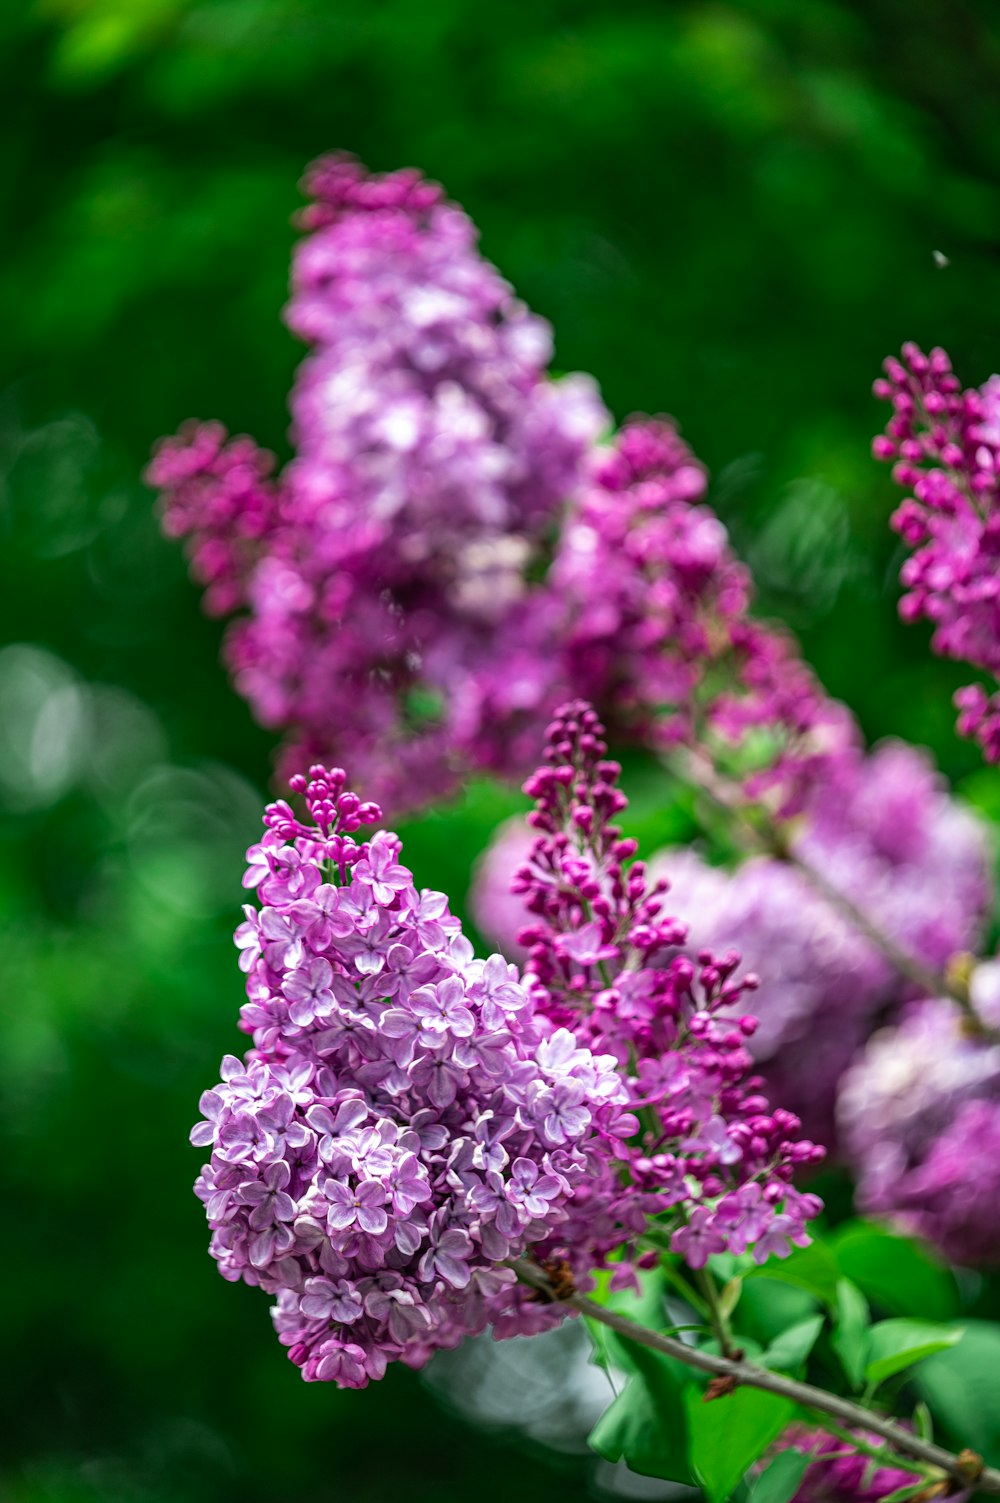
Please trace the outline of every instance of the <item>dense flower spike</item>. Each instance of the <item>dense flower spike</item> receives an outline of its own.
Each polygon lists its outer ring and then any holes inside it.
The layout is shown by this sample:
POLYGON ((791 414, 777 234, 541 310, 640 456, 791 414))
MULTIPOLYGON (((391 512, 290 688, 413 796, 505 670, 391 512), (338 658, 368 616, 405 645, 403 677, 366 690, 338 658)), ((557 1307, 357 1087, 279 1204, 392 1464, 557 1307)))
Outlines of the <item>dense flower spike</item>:
MULTIPOLYGON (((875 457, 894 462, 893 479, 910 493, 893 516, 893 526, 913 551, 900 572, 906 591, 899 606, 906 621, 926 619, 933 624, 932 647, 938 653, 1000 675, 1000 376, 993 375, 981 389, 962 390, 946 353, 938 348, 925 355, 914 343, 903 346, 901 361, 890 357, 884 364, 885 377, 875 382, 875 395, 891 402, 894 410, 885 432, 873 441, 875 457)), ((972 684, 957 693, 958 730, 980 742, 988 762, 1000 761, 1000 694, 972 684)))
POLYGON ((604 1254, 640 1236, 648 1216, 660 1217, 671 1247, 696 1269, 717 1251, 745 1252, 751 1246, 758 1261, 809 1242, 804 1222, 820 1208, 817 1200, 791 1186, 794 1169, 822 1158, 823 1149, 797 1139, 798 1119, 784 1110, 770 1110, 751 1071, 746 1042, 757 1026, 754 1017, 730 1015, 757 980, 737 977, 738 955, 701 953, 696 964, 677 950, 685 936, 684 926, 662 912, 663 883, 648 886, 642 862, 631 862, 636 847, 612 822, 628 802, 617 786, 619 766, 607 760, 602 728, 594 711, 580 701, 562 709, 550 729, 545 764, 525 786, 537 805, 529 820, 538 834, 529 859, 514 878, 535 921, 521 936, 531 949, 527 965, 535 1007, 589 1049, 615 1055, 642 1130, 630 1143, 616 1143, 614 1157, 629 1167, 627 1180, 609 1158, 600 1180, 577 1194, 569 1209, 586 1240, 604 1254))
POLYGON ((315 201, 302 217, 309 233, 296 250, 288 322, 312 347, 292 391, 294 459, 275 482, 268 479, 269 462, 246 438, 228 442, 218 425, 191 428, 161 446, 147 473, 165 495, 164 528, 188 539, 194 574, 206 586, 209 609, 246 612, 230 631, 226 655, 237 686, 263 723, 289 732, 286 766, 347 750, 365 788, 400 808, 446 793, 469 762, 523 774, 553 701, 554 654, 538 650, 554 612, 550 598, 527 583, 542 537, 581 478, 583 459, 608 419, 589 378, 548 379, 551 331, 514 299, 510 287, 476 249, 476 230, 466 215, 412 171, 372 177, 347 157, 317 162, 305 182, 315 201))
MULTIPOLYGON (((221 1083, 201 1097, 203 1116, 191 1139, 213 1151, 196 1186, 212 1227, 212 1251, 225 1278, 256 1284, 276 1296, 275 1321, 281 1339, 305 1377, 361 1387, 397 1357, 413 1366, 490 1323, 503 1335, 539 1328, 556 1317, 522 1293, 505 1261, 533 1247, 560 1250, 580 1214, 569 1210, 574 1194, 604 1172, 607 1146, 638 1126, 623 1108, 627 1093, 610 1054, 598 1055, 536 1013, 516 970, 498 956, 477 961, 441 893, 416 890, 395 836, 382 830, 364 841, 354 835, 382 812, 345 790, 343 772, 316 767, 291 782, 310 810, 305 823, 282 801, 267 808, 264 839, 249 851, 245 885, 258 888, 262 906, 249 905, 236 937, 248 983, 241 1024, 254 1040, 245 1060, 225 1059, 221 1083)), ((593 1260, 582 1246, 576 1253, 584 1271, 593 1260)))
POLYGON ((750 617, 752 585, 748 569, 733 556, 724 524, 705 503, 706 474, 669 421, 634 420, 622 430, 596 470, 559 541, 552 572, 553 590, 567 603, 566 680, 602 710, 613 733, 663 747, 683 742, 698 745, 743 783, 750 798, 765 799, 779 814, 794 814, 813 781, 857 739, 849 711, 825 695, 785 634, 750 617))
POLYGON ((858 1204, 866 1212, 893 1217, 903 1228, 931 1239, 952 1261, 969 1265, 995 1265, 1000 1255, 1000 1045, 971 1031, 968 1020, 951 1000, 928 1000, 914 1005, 898 1027, 876 1033, 859 1062, 844 1077, 838 1111, 842 1135, 858 1177, 858 1204))

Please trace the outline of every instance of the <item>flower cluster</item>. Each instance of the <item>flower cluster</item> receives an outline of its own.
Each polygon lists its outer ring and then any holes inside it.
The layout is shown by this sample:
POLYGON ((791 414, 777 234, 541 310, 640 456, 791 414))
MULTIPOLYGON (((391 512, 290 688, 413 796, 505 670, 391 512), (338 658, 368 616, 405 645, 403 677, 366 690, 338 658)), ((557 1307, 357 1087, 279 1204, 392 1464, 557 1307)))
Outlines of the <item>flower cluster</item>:
POLYGON ((757 980, 736 977, 739 956, 702 953, 696 963, 677 950, 685 938, 685 926, 662 912, 663 883, 648 884, 642 862, 630 862, 636 848, 613 821, 628 802, 617 786, 619 766, 607 760, 602 727, 593 709, 580 701, 563 708, 550 728, 545 765, 524 785, 537 804, 529 820, 537 835, 528 860, 513 879, 534 921, 521 935, 530 952, 526 970, 535 1008, 586 1048, 616 1057, 642 1131, 617 1151, 629 1174, 608 1163, 600 1179, 575 1196, 569 1213, 583 1219, 588 1241, 603 1255, 641 1235, 649 1217, 658 1217, 672 1249, 697 1269, 715 1252, 752 1250, 759 1261, 809 1241, 805 1225, 820 1203, 791 1185, 794 1169, 822 1158, 823 1149, 797 1139, 798 1119, 789 1112, 769 1109, 745 1045, 757 1026, 754 1017, 731 1015, 757 980))
POLYGON ((300 367, 291 401, 296 456, 275 481, 268 475, 273 462, 244 438, 229 442, 219 425, 194 426, 160 445, 147 475, 164 493, 164 526, 171 535, 188 537, 194 575, 204 584, 210 610, 246 612, 229 631, 226 654, 235 682, 263 724, 288 731, 287 767, 348 749, 366 789, 400 807, 446 793, 469 763, 523 774, 553 701, 552 656, 535 645, 548 631, 554 602, 528 582, 542 539, 581 477, 584 458, 607 419, 592 382, 583 377, 549 380, 550 330, 513 298, 510 287, 476 249, 476 230, 466 215, 412 171, 372 177, 351 159, 336 157, 318 161, 305 182, 315 201, 302 217, 308 234, 296 249, 288 323, 313 349, 300 367))
POLYGON ((838 1110, 842 1136, 858 1178, 858 1205, 867 1212, 894 1217, 906 1230, 929 1238, 954 1262, 970 1265, 995 1265, 1000 1247, 1000 1044, 979 1030, 953 1001, 946 999, 915 1003, 897 1027, 878 1032, 843 1081, 838 1110))
POLYGON ((291 784, 305 799, 312 822, 302 823, 283 801, 268 807, 264 840, 248 852, 247 886, 258 886, 262 906, 249 905, 236 937, 248 983, 241 1024, 254 1043, 244 1062, 227 1057, 219 1085, 205 1093, 192 1141, 212 1151, 196 1186, 212 1228, 211 1250, 225 1278, 258 1285, 276 1297, 275 1324, 303 1376, 361 1387, 398 1357, 412 1366, 491 1322, 500 1335, 535 1329, 555 1317, 523 1295, 505 1261, 528 1250, 557 1253, 581 1216, 570 1208, 576 1193, 602 1173, 611 1146, 637 1128, 611 1054, 597 1055, 571 1033, 539 1016, 515 969, 498 956, 478 961, 441 893, 416 890, 395 836, 383 830, 361 841, 354 834, 381 813, 345 790, 343 772, 315 767, 291 784))
MULTIPOLYGON (((795 868, 772 858, 752 858, 731 876, 707 867, 692 884, 693 852, 670 858, 662 871, 674 882, 694 942, 711 947, 734 943, 768 981, 758 1009, 761 1026, 751 1046, 775 1098, 799 1114, 812 1135, 833 1146, 836 1091, 841 1075, 878 1020, 898 1008, 907 995, 906 983, 886 957, 795 868)), ((868 755, 842 759, 828 780, 815 786, 792 849, 857 906, 908 955, 940 973, 953 956, 977 946, 993 894, 991 845, 984 824, 953 800, 925 755, 901 742, 885 742, 868 755)))
MULTIPOLYGON (((769 1457, 787 1450, 794 1450, 812 1458, 790 1503, 878 1503, 901 1488, 917 1481, 913 1472, 878 1464, 863 1452, 851 1450, 843 1440, 824 1431, 796 1423, 784 1431, 770 1452, 769 1457)), ((884 1442, 874 1433, 855 1432, 859 1441, 875 1448, 884 1448, 884 1442)))
MULTIPOLYGON (((800 1116, 808 1136, 833 1147, 836 1094, 840 1078, 878 1021, 900 1006, 906 994, 903 980, 883 954, 790 863, 760 855, 731 872, 709 864, 693 849, 672 849, 650 858, 650 876, 669 882, 671 911, 688 927, 687 951, 739 949, 745 964, 767 981, 753 1005, 759 1025, 748 1045, 774 1099, 800 1116)), ((950 797, 925 755, 899 742, 885 742, 871 753, 841 760, 834 778, 815 787, 791 847, 823 873, 908 954, 938 972, 953 956, 977 946, 992 898, 991 855, 985 825, 950 797)), ((514 959, 526 953, 516 940, 529 917, 510 889, 512 875, 531 849, 531 831, 521 819, 502 828, 480 865, 471 899, 479 930, 514 959)))
POLYGON ((577 693, 596 704, 614 733, 658 747, 687 743, 698 747, 740 780, 751 799, 766 799, 779 814, 794 814, 813 782, 857 740, 850 712, 825 695, 785 634, 750 617, 752 585, 748 569, 733 556, 725 526, 705 502, 706 473, 668 421, 632 420, 598 464, 559 541, 551 573, 553 590, 567 602, 568 620, 563 643, 567 679, 577 693))
MULTIPOLYGON (((893 413, 885 432, 874 440, 875 457, 894 462, 893 479, 910 493, 894 514, 893 525, 912 551, 900 574, 906 590, 899 607, 905 621, 925 619, 933 623, 932 647, 938 653, 1000 675, 1000 376, 993 375, 981 389, 962 390, 945 351, 936 348, 927 355, 911 342, 903 347, 901 361, 890 357, 884 364, 885 377, 875 382, 875 395, 892 403, 893 413)), ((956 694, 960 733, 976 738, 989 762, 1000 761, 1000 692, 989 693, 980 685, 970 685, 956 694)))

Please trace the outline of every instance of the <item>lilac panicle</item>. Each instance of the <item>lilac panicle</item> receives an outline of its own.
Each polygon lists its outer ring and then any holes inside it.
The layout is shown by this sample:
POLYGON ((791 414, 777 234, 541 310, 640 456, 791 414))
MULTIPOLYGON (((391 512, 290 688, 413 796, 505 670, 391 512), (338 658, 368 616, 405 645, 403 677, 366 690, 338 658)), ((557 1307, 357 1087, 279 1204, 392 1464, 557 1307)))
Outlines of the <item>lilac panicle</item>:
POLYGON ((929 1238, 953 1263, 992 1267, 1000 1261, 1000 1045, 988 1036, 979 1036, 956 1004, 948 999, 933 999, 914 1004, 897 1026, 875 1033, 863 1055, 843 1079, 838 1108, 841 1133, 856 1175, 858 1205, 864 1212, 891 1217, 907 1231, 929 1238))
MULTIPOLYGON (((648 884, 643 863, 633 860, 636 842, 623 838, 614 820, 628 802, 617 785, 620 767, 607 759, 602 727, 592 708, 579 701, 562 708, 550 728, 545 763, 524 787, 537 803, 528 820, 537 834, 529 858, 513 879, 533 920, 520 935, 529 952, 526 971, 535 1008, 583 1047, 615 1056, 641 1129, 632 1140, 615 1144, 599 1179, 577 1192, 570 1208, 596 1251, 606 1256, 624 1245, 623 1263, 643 1258, 634 1245, 650 1216, 659 1217, 673 1248, 697 1269, 713 1252, 753 1250, 758 1262, 809 1242, 804 1223, 819 1210, 819 1201, 791 1185, 794 1169, 822 1158, 823 1149, 797 1138, 798 1120, 791 1112, 769 1109, 746 1047, 757 1020, 742 1013, 742 998, 757 985, 752 975, 737 979, 738 955, 701 953, 696 963, 677 949, 685 939, 685 926, 663 912, 664 883, 648 884)), ((563 1109, 572 1117, 574 1099, 567 1095, 563 1109)))
MULTIPOLYGON (((345 789, 344 773, 316 766, 291 782, 310 812, 303 822, 284 801, 267 807, 263 840, 249 851, 245 884, 259 892, 236 936, 248 985, 241 1025, 253 1042, 243 1061, 227 1056, 220 1083, 204 1094, 192 1141, 212 1151, 196 1185, 212 1230, 211 1250, 224 1277, 260 1286, 275 1298, 274 1319, 281 1340, 305 1377, 362 1387, 398 1358, 413 1366, 491 1323, 500 1335, 538 1329, 559 1316, 525 1296, 505 1261, 526 1251, 563 1256, 568 1232, 579 1232, 574 1196, 605 1172, 607 1146, 636 1129, 613 1055, 596 1053, 538 1013, 516 970, 497 955, 478 961, 441 893, 417 890, 393 833, 358 834, 382 812, 345 789)), ((594 1260, 583 1244, 572 1249, 582 1277, 594 1260)))
POLYGON ((581 696, 596 703, 613 735, 662 748, 684 743, 698 747, 742 782, 749 798, 764 800, 781 816, 796 813, 813 782, 858 740, 847 708, 824 695, 788 635, 751 617, 752 583, 748 569, 733 556, 725 526, 705 502, 706 474, 669 420, 632 419, 598 463, 559 540, 552 570, 552 588, 566 604, 567 624, 564 630, 565 678, 581 696))
POLYGON ((305 182, 314 201, 301 218, 307 233, 295 252, 288 323, 312 348, 299 369, 291 399, 295 458, 276 478, 270 457, 214 424, 189 427, 159 447, 147 476, 164 494, 164 528, 187 539, 193 574, 206 588, 206 605, 217 613, 241 612, 227 636, 226 657, 236 685, 262 723, 286 733, 285 768, 347 750, 364 787, 399 809, 449 792, 469 763, 523 775, 552 706, 554 654, 538 648, 550 631, 554 601, 528 582, 545 534, 581 477, 584 457, 608 419, 589 378, 550 379, 551 330, 516 301, 509 286, 476 249, 476 230, 465 214, 413 171, 373 176, 346 156, 316 162, 305 182))
MULTIPOLYGON (((893 414, 884 433, 873 441, 875 457, 894 462, 893 479, 909 493, 893 516, 892 524, 911 551, 900 573, 905 592, 899 610, 905 621, 927 620, 933 625, 932 650, 1000 677, 1000 376, 993 375, 980 389, 962 390, 946 353, 938 348, 925 355, 913 342, 903 346, 901 361, 891 357, 884 362, 884 377, 875 382, 875 395, 892 403, 893 414)), ((988 762, 1000 762, 1000 693, 974 683, 956 693, 959 732, 978 741, 988 762)))

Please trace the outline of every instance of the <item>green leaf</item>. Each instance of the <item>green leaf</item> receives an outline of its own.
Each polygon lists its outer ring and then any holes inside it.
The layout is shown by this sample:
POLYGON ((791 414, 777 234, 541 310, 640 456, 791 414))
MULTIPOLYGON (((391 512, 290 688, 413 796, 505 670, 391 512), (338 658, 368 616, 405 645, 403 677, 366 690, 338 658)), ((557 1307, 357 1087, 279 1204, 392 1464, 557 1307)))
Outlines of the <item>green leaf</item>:
POLYGON ((748 1503, 786 1503, 796 1493, 802 1478, 812 1459, 809 1455, 791 1448, 779 1453, 756 1479, 749 1493, 748 1503))
POLYGON ((840 1279, 837 1289, 836 1325, 831 1338, 832 1345, 852 1386, 857 1389, 863 1386, 870 1342, 869 1324, 870 1314, 867 1301, 857 1286, 850 1279, 840 1279))
POLYGON ((753 1335, 764 1349, 790 1326, 816 1313, 818 1303, 815 1297, 803 1289, 765 1277, 744 1280, 743 1291, 739 1306, 738 1324, 740 1344, 749 1335, 753 1335))
POLYGON ((905 1500, 915 1497, 919 1494, 927 1492, 928 1486, 927 1477, 915 1479, 913 1483, 905 1484, 885 1495, 880 1499, 880 1503, 905 1503, 905 1500))
POLYGON ((724 1320, 728 1320, 732 1315, 740 1299, 742 1291, 742 1278, 737 1276, 729 1279, 721 1290, 718 1302, 720 1314, 724 1320))
POLYGON ((922 1400, 916 1404, 912 1418, 913 1428, 922 1440, 933 1442, 933 1420, 927 1404, 922 1400))
POLYGON ((871 1384, 880 1384, 892 1376, 932 1355, 955 1345, 965 1332, 963 1327, 946 1327, 935 1323, 901 1319, 890 1319, 871 1326, 869 1354, 865 1369, 865 1378, 871 1384))
POLYGON ((804 1248, 795 1250, 785 1259, 772 1258, 746 1275, 746 1279, 767 1278, 789 1284, 804 1290, 832 1309, 836 1300, 836 1286, 841 1272, 835 1255, 826 1244, 817 1241, 804 1248))
POLYGON ((994 1466, 1000 1464, 1000 1324, 970 1319, 966 1324, 965 1335, 959 1344, 928 1359, 914 1375, 914 1383, 930 1407, 937 1421, 947 1429, 955 1447, 970 1446, 994 1466))
POLYGON ((682 1387, 688 1372, 682 1365, 626 1338, 617 1337, 617 1341, 627 1352, 632 1375, 622 1393, 617 1396, 598 1421, 588 1439, 590 1446, 610 1462, 624 1461, 634 1471, 644 1475, 685 1483, 692 1482, 687 1456, 688 1442, 685 1406, 682 1399, 682 1387))
POLYGON ((760 1360, 764 1366, 786 1372, 794 1372, 804 1364, 817 1340, 824 1323, 824 1315, 818 1314, 798 1322, 779 1335, 764 1352, 760 1360))
POLYGON ((694 1384, 687 1386, 683 1396, 687 1416, 691 1467, 711 1503, 723 1503, 752 1464, 765 1452, 793 1415, 795 1406, 787 1399, 749 1387, 738 1388, 731 1394, 706 1402, 703 1388, 694 1384))
POLYGON ((922 1245, 865 1222, 854 1221, 841 1228, 833 1240, 832 1246, 843 1274, 857 1284, 869 1300, 898 1315, 910 1315, 931 1320, 947 1320, 955 1317, 959 1309, 957 1287, 952 1273, 922 1245))

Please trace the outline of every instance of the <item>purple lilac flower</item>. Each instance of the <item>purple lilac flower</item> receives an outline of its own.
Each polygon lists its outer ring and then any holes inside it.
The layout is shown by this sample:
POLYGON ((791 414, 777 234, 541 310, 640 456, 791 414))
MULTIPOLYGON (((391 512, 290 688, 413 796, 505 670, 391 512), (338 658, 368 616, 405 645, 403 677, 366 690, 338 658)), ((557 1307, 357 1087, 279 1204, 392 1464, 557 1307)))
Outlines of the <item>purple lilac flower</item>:
POLYGON ((552 589, 566 604, 567 620, 562 633, 566 679, 580 695, 596 703, 614 735, 660 747, 695 745, 742 782, 751 799, 764 798, 780 815, 795 813, 813 781, 858 740, 850 713, 823 693, 786 635, 748 615, 753 593, 749 570, 733 556, 725 527, 705 501, 706 473, 669 421, 631 420, 595 466, 592 483, 577 501, 558 543, 551 574, 552 589), (747 766, 749 734, 767 749, 747 766))
POLYGON ((677 949, 685 940, 685 926, 662 912, 663 883, 649 884, 642 862, 631 862, 636 847, 612 822, 628 802, 617 786, 619 765, 607 760, 602 727, 593 709, 578 701, 561 710, 550 728, 545 764, 524 787, 537 803, 528 820, 537 835, 528 860, 513 879, 533 920, 520 935, 530 954, 526 969, 535 1007, 560 1030, 538 1055, 559 1080, 535 1097, 551 1132, 572 1134, 579 1093, 573 1070, 577 1047, 615 1056, 640 1130, 630 1141, 611 1143, 600 1176, 579 1189, 569 1207, 571 1222, 600 1255, 627 1245, 642 1231, 649 1216, 660 1217, 676 1249, 696 1268, 723 1248, 752 1246, 759 1262, 809 1242, 804 1223, 819 1210, 819 1201, 791 1184, 794 1168, 818 1161, 824 1150, 798 1138, 799 1121, 791 1112, 769 1109, 746 1046, 757 1020, 742 1013, 742 997, 757 984, 752 976, 737 980, 738 955, 701 953, 697 964, 677 949))
POLYGON ((308 233, 295 252, 288 325, 312 347, 297 376, 291 400, 295 459, 275 478, 272 460, 245 438, 228 439, 220 425, 195 425, 161 444, 148 470, 149 481, 164 492, 164 529, 187 540, 193 569, 213 613, 241 613, 227 636, 226 657, 235 682, 262 723, 286 732, 285 766, 349 749, 364 786, 398 807, 418 804, 450 790, 468 763, 523 774, 553 703, 556 655, 542 646, 554 622, 554 601, 527 579, 564 500, 581 483, 583 459, 608 419, 590 379, 550 380, 551 330, 516 301, 508 284, 477 251, 475 226, 438 188, 409 170, 375 177, 347 157, 316 162, 305 182, 314 201, 301 218, 308 233))
MULTIPOLYGON (((785 1430, 768 1454, 768 1459, 781 1452, 792 1449, 814 1458, 806 1470, 790 1503, 878 1503, 900 1488, 916 1481, 913 1473, 875 1463, 866 1455, 853 1449, 843 1441, 827 1432, 796 1424, 785 1430)), ((876 1447, 884 1444, 877 1435, 855 1431, 860 1441, 876 1447)), ((954 1494, 956 1501, 968 1495, 954 1494)))
POLYGON ((396 836, 383 830, 360 842, 354 834, 382 814, 344 789, 344 773, 315 766, 291 785, 305 800, 312 822, 301 822, 284 801, 267 807, 264 839, 248 852, 247 885, 256 887, 261 905, 254 929, 241 1026, 253 1039, 245 1061, 225 1059, 220 1083, 201 1097, 204 1115, 191 1140, 212 1150, 196 1186, 212 1228, 211 1250, 224 1277, 258 1285, 274 1296, 277 1333, 305 1377, 361 1387, 397 1358, 418 1366, 434 1351, 492 1323, 504 1335, 558 1320, 560 1310, 532 1305, 504 1261, 531 1248, 564 1252, 568 1233, 579 1239, 573 1252, 584 1274, 595 1259, 576 1210, 569 1209, 577 1191, 606 1173, 608 1148, 637 1127, 611 1052, 596 1054, 537 1011, 516 970, 498 956, 478 961, 442 895, 416 890, 396 836))
POLYGON ((994 1036, 981 1036, 965 1014, 951 1000, 927 1000, 913 1005, 897 1027, 876 1032, 860 1059, 844 1076, 838 1106, 841 1134, 857 1177, 857 1199, 862 1211, 893 1217, 905 1230, 927 1237, 953 1262, 990 1267, 1000 1261, 1000 1047, 994 1036))
MULTIPOLYGON (((893 413, 884 434, 874 439, 873 452, 878 459, 894 461, 893 479, 910 493, 893 515, 892 525, 912 551, 900 574, 906 592, 899 605, 904 621, 928 620, 933 625, 932 650, 1000 676, 1000 376, 993 375, 981 388, 962 391, 947 354, 938 348, 925 355, 914 343, 904 344, 901 361, 889 357, 884 364, 885 377, 875 382, 875 395, 892 403, 893 413)), ((975 683, 956 693, 959 732, 979 741, 987 762, 1000 761, 1000 694, 975 683)))

